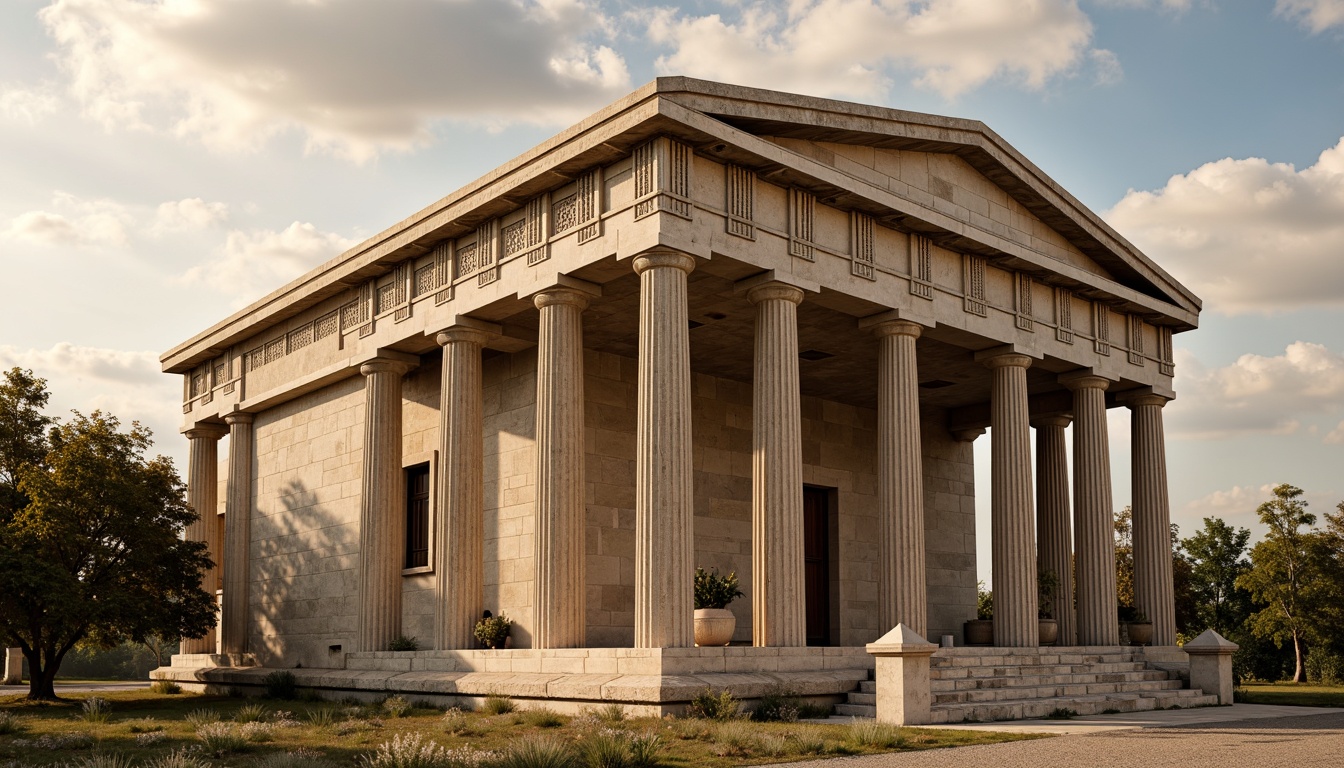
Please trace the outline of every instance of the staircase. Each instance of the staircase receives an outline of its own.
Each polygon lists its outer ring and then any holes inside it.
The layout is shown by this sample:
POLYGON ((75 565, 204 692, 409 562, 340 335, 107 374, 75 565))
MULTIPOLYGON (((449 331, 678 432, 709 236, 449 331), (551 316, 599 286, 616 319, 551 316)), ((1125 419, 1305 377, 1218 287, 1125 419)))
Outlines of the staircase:
MULTIPOLYGON (((1082 715, 1217 705, 1217 697, 1187 689, 1177 672, 1151 668, 1143 659, 1141 649, 1122 646, 1023 649, 991 648, 941 649, 931 657, 931 723, 948 723, 1043 718, 1060 709, 1082 715)), ((876 682, 861 681, 859 690, 849 694, 849 702, 836 707, 836 715, 851 717, 876 717, 876 682)))

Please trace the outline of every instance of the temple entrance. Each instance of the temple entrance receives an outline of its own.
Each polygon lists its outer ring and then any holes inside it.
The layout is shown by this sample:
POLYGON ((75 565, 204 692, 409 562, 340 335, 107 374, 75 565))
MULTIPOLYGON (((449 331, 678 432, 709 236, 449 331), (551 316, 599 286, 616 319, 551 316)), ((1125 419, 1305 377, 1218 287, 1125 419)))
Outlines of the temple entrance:
POLYGON ((812 646, 830 645, 830 602, 831 590, 829 489, 805 487, 803 491, 804 497, 804 538, 806 625, 807 645, 812 646))

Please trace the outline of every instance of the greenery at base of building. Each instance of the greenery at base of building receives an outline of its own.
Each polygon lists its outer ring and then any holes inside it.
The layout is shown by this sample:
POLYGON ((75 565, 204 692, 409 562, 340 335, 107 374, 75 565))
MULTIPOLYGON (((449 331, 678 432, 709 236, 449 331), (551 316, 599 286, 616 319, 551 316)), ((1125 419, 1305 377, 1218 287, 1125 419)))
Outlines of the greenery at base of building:
POLYGON ((717 570, 707 571, 702 567, 697 567, 694 576, 694 609, 724 609, 734 600, 743 596, 735 572, 731 572, 726 576, 719 576, 717 570))

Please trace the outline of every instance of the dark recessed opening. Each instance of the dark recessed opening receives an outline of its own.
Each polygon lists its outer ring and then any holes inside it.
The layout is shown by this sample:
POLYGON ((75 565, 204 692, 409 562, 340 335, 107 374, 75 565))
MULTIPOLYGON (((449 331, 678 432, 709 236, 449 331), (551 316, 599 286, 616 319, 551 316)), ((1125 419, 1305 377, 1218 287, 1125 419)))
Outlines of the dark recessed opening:
POLYGON ((719 312, 710 312, 703 315, 708 319, 717 321, 725 319, 727 316, 726 314, 719 312))
POLYGON ((705 324, 694 320, 689 320, 688 325, 690 329, 694 329, 700 327, 701 327, 705 324))
POLYGON ((954 385, 954 382, 943 380, 930 380, 919 384, 919 388, 932 389, 938 389, 954 385))
POLYGON ((833 357, 834 357, 834 354, 814 349, 810 349, 799 353, 799 357, 804 360, 813 361, 818 361, 833 357))

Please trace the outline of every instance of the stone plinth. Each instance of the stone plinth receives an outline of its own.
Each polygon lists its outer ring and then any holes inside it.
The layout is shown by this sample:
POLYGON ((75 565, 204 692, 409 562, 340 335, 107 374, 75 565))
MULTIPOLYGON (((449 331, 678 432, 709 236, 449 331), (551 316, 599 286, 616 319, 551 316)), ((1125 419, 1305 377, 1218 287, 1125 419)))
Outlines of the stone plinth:
POLYGON ((930 722, 931 699, 930 678, 930 657, 939 647, 927 641, 904 624, 900 624, 877 641, 866 646, 866 651, 876 659, 876 717, 878 721, 904 725, 926 724, 930 722))
POLYGON ((0 673, 0 685, 20 685, 22 681, 22 672, 23 656, 20 648, 8 648, 5 653, 4 666, 0 673))
POLYGON ((1220 705, 1229 705, 1233 704, 1233 692, 1235 681, 1232 668, 1232 655, 1239 647, 1210 628, 1181 648, 1190 656, 1190 688, 1202 689, 1205 693, 1218 696, 1220 705))

